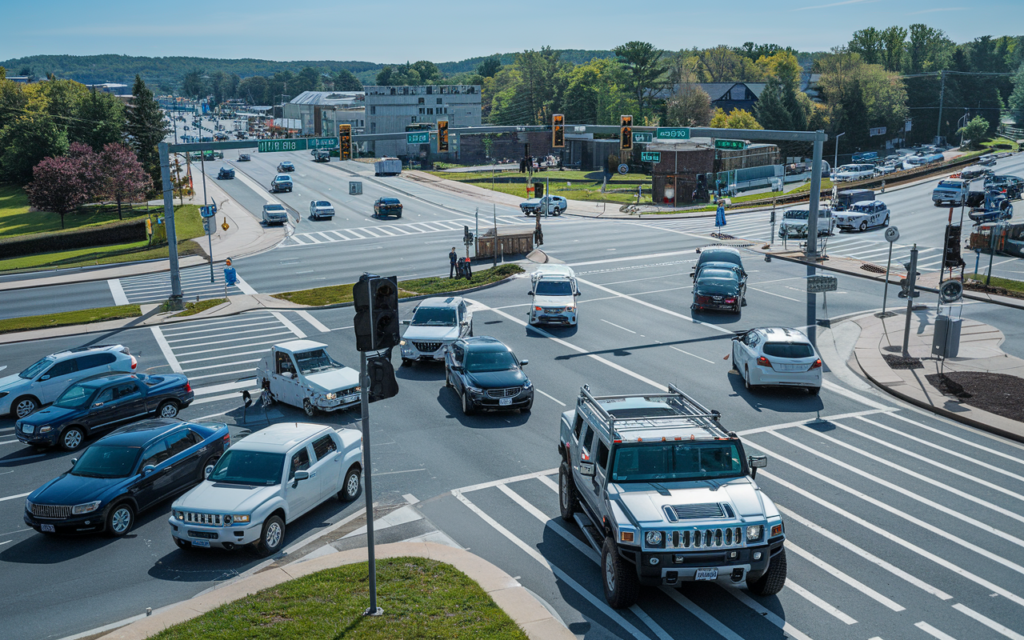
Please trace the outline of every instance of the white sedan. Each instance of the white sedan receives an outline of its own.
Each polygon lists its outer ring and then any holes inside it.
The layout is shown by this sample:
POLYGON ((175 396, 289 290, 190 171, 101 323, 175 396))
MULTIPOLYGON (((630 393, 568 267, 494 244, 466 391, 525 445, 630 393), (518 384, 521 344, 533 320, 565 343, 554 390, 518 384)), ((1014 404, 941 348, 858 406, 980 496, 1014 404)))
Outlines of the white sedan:
POLYGON ((804 387, 813 395, 818 395, 822 382, 822 359, 805 334, 795 329, 775 327, 753 329, 733 337, 732 357, 734 369, 739 372, 749 392, 763 386, 804 387))
POLYGON ((870 227, 887 227, 890 222, 890 212, 884 202, 878 201, 862 201, 854 204, 846 211, 833 215, 839 229, 865 231, 870 227))
POLYGON ((310 202, 310 215, 312 219, 333 218, 335 214, 334 206, 328 201, 314 201, 316 200, 310 202))

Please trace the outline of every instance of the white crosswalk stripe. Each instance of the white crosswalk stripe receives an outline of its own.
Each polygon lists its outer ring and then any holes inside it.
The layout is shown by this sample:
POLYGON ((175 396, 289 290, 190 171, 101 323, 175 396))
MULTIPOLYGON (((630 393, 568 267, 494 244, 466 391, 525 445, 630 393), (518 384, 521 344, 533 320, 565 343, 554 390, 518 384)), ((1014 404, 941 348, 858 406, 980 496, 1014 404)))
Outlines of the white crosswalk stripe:
MULTIPOLYGON (((180 270, 180 276, 183 299, 188 302, 248 293, 252 292, 240 277, 237 286, 225 286, 223 265, 214 265, 212 283, 209 266, 190 267, 180 270)), ((129 304, 152 303, 162 302, 171 296, 171 288, 169 271, 151 274, 121 278, 118 282, 124 297, 129 304)))
MULTIPOLYGON (((474 230, 476 224, 468 219, 391 224, 369 227, 296 233, 288 238, 281 246, 288 247, 347 241, 381 239, 421 234, 462 232, 465 225, 474 230)), ((534 224, 532 217, 498 216, 496 221, 502 225, 530 226, 534 224)), ((571 224, 579 221, 573 218, 551 217, 544 219, 544 224, 571 224)), ((493 218, 481 218, 481 231, 492 228, 493 218)))

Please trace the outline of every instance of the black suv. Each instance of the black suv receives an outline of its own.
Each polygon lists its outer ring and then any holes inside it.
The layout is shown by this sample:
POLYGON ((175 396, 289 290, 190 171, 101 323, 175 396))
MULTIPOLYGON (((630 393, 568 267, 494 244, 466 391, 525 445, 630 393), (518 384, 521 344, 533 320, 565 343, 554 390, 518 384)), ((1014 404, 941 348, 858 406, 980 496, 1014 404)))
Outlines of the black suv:
POLYGON ((453 342, 445 352, 446 374, 446 386, 454 389, 461 399, 464 414, 469 415, 479 410, 507 410, 518 409, 524 412, 530 412, 535 394, 532 384, 521 368, 528 364, 527 360, 518 360, 512 351, 500 341, 491 337, 469 337, 453 342))

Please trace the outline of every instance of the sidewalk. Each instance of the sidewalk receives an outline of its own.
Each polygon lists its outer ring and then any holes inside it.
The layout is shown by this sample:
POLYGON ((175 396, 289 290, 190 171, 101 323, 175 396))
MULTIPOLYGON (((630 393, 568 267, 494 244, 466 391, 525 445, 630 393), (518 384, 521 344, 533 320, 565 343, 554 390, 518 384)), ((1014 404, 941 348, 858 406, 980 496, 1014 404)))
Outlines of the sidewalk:
MULTIPOLYGON (((476 555, 464 550, 428 542, 404 542, 375 546, 376 559, 403 557, 421 557, 449 564, 475 581, 494 601, 532 640, 573 640, 576 636, 549 612, 547 608, 516 580, 501 569, 476 555)), ((324 570, 367 560, 367 548, 360 548, 316 557, 308 560, 263 571, 171 606, 100 637, 104 640, 142 640, 158 633, 169 627, 195 618, 218 607, 294 579, 324 570)))
POLYGON ((1000 329, 972 320, 963 320, 958 357, 947 359, 942 363, 931 355, 934 330, 935 312, 933 308, 914 311, 911 318, 908 352, 911 357, 920 359, 921 368, 893 367, 887 359, 901 356, 906 315, 900 314, 884 319, 871 315, 854 320, 862 329, 850 360, 851 367, 859 368, 871 382, 897 397, 935 413, 977 428, 1019 441, 1024 441, 1024 422, 999 415, 970 404, 989 406, 980 395, 963 399, 944 393, 926 378, 943 371, 947 374, 961 374, 968 379, 986 380, 981 384, 991 384, 994 375, 1002 376, 999 383, 1011 388, 1024 386, 1024 361, 1003 352, 1000 347, 1005 338, 1000 329))

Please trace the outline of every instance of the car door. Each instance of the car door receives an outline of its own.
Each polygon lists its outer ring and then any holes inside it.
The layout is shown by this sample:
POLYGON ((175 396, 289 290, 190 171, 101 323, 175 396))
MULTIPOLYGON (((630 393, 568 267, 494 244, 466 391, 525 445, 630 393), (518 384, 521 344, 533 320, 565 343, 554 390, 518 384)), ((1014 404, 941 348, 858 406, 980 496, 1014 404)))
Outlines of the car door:
POLYGON ((203 440, 200 436, 189 429, 184 428, 167 437, 166 441, 169 460, 171 478, 171 492, 180 492, 199 482, 203 475, 199 467, 201 463, 200 456, 200 445, 203 440))
MULTIPOLYGON (((592 451, 594 447, 596 431, 588 424, 584 426, 584 435, 577 448, 574 458, 577 465, 586 464, 593 464, 595 461, 592 455, 592 451)), ((593 479, 586 476, 579 475, 583 486, 578 487, 579 493, 587 503, 592 512, 599 512, 600 510, 593 489, 593 479)))
POLYGON ((171 466, 168 462, 169 454, 165 437, 147 447, 143 452, 137 473, 142 476, 129 492, 135 499, 141 511, 161 500, 172 493, 173 481, 171 466), (152 466, 153 470, 148 473, 144 473, 147 466, 152 466))
POLYGON ((603 504, 603 500, 602 493, 605 486, 607 470, 609 458, 609 447, 602 436, 598 435, 596 450, 594 458, 595 464, 595 474, 592 479, 592 483, 590 488, 593 492, 596 504, 603 504))
POLYGON ((312 441, 312 445, 315 461, 310 470, 316 472, 317 478, 311 478, 311 481, 319 480, 320 486, 318 504, 328 499, 337 493, 341 487, 341 464, 342 456, 336 434, 326 433, 312 441))
POLYGON ((456 342, 451 345, 447 356, 450 360, 449 367, 451 383, 460 397, 465 393, 465 373, 464 369, 465 353, 465 343, 456 342))
POLYGON ((92 401, 89 413, 85 421, 88 428, 92 431, 98 431, 105 430, 111 427, 115 421, 116 408, 114 400, 115 396, 115 389, 120 385, 112 384, 102 389, 92 401))
POLYGON ((290 353, 277 350, 274 355, 274 370, 270 372, 271 392, 277 400, 295 406, 301 406, 301 399, 297 400, 298 372, 290 353))
POLYGON ((312 456, 307 442, 292 450, 289 457, 289 472, 285 489, 285 496, 289 506, 290 515, 289 520, 291 521, 305 513, 318 503, 320 492, 320 486, 316 470, 312 470, 312 456), (308 479, 299 481, 295 480, 295 472, 300 471, 309 471, 310 475, 308 479))
POLYGON ((54 364, 38 378, 35 387, 35 392, 42 405, 51 403, 74 381, 77 370, 77 358, 68 358, 54 364))
POLYGON ((115 385, 112 402, 113 413, 110 419, 114 422, 123 422, 146 415, 145 395, 136 380, 115 385))
POLYGON ((471 334, 472 320, 472 314, 469 310, 465 302, 461 302, 458 307, 458 320, 460 324, 460 337, 467 337, 471 334))

